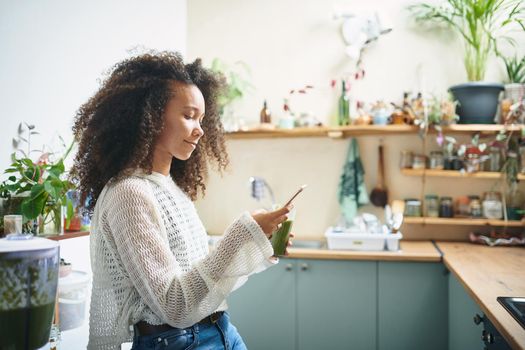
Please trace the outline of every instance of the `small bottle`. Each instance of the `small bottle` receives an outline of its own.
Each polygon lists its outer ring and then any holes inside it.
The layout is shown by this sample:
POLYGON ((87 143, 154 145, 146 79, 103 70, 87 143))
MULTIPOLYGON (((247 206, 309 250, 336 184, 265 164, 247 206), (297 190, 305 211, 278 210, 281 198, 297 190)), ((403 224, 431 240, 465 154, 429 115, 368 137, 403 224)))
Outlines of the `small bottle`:
POLYGON ((283 114, 279 120, 279 128, 284 129, 293 129, 295 120, 291 112, 289 107, 289 103, 287 99, 284 100, 283 109, 283 114))
POLYGON ((342 87, 341 96, 339 97, 338 106, 338 125, 340 126, 344 126, 349 125, 350 119, 350 100, 347 94, 346 84, 344 80, 342 80, 342 87))
POLYGON ((268 107, 267 106, 267 102, 268 101, 264 100, 263 108, 261 109, 260 116, 260 123, 263 124, 270 124, 271 122, 271 113, 268 107))

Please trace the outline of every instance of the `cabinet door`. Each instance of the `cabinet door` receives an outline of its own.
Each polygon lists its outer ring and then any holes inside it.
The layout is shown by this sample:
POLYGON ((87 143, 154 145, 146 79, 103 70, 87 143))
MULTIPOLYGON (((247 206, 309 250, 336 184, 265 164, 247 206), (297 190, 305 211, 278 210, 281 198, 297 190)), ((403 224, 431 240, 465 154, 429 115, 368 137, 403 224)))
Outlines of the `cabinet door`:
POLYGON ((281 350, 292 350, 296 349, 295 334, 295 317, 296 313, 295 300, 296 291, 295 284, 295 275, 296 265, 293 259, 282 259, 278 264, 258 274, 251 276, 245 284, 231 294, 228 299, 229 311, 232 323, 236 326, 249 350, 266 350, 270 349, 281 350))
POLYGON ((483 344, 481 337, 483 326, 474 324, 473 318, 476 314, 483 315, 481 310, 474 300, 470 297, 457 279, 453 274, 449 274, 448 283, 449 301, 449 345, 448 350, 478 349, 483 349, 483 344))
POLYGON ((379 310, 378 335, 378 350, 418 350, 422 349, 431 350, 438 350, 447 349, 448 343, 448 306, 447 277, 445 268, 441 263, 403 262, 379 262, 378 277, 378 306, 379 310))
POLYGON ((298 327, 297 338, 299 350, 328 350, 333 349, 340 350, 349 349, 376 350, 376 335, 377 305, 376 301, 377 283, 377 262, 314 260, 298 260, 297 282, 297 319, 298 327))

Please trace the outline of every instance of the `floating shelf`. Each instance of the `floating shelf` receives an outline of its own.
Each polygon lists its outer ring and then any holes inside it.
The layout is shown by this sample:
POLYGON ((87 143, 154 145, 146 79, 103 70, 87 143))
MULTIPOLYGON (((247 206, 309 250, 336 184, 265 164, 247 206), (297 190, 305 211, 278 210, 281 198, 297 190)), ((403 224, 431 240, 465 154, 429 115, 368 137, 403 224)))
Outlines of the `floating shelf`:
POLYGON ((84 231, 80 231, 78 232, 65 232, 64 234, 60 235, 40 236, 38 237, 41 237, 53 240, 62 240, 75 238, 80 237, 87 236, 91 233, 90 232, 84 231))
POLYGON ((456 225, 479 226, 496 226, 517 227, 521 227, 525 226, 523 221, 512 220, 508 221, 502 220, 478 219, 468 218, 450 218, 428 217, 405 217, 403 222, 409 224, 417 224, 440 225, 456 225))
MULTIPOLYGON (((411 125, 353 125, 341 127, 306 127, 290 129, 274 129, 270 130, 258 128, 254 128, 242 131, 232 132, 225 133, 228 139, 247 139, 270 138, 320 137, 340 138, 353 136, 409 134, 415 134, 419 132, 419 127, 411 125)), ((503 129, 503 125, 497 124, 492 125, 478 124, 456 124, 458 125, 442 126, 443 133, 464 133, 479 132, 485 134, 489 134, 496 133, 503 129)), ((507 131, 520 131, 523 127, 520 125, 507 126, 507 131)), ((430 129, 430 132, 435 132, 435 129, 430 129)))
MULTIPOLYGON (((450 177, 467 178, 490 179, 497 179, 502 177, 502 172, 479 172, 469 173, 460 171, 450 170, 421 169, 401 169, 401 174, 408 176, 423 176, 423 175, 431 177, 450 177)), ((518 180, 525 180, 525 174, 518 174, 518 180)))

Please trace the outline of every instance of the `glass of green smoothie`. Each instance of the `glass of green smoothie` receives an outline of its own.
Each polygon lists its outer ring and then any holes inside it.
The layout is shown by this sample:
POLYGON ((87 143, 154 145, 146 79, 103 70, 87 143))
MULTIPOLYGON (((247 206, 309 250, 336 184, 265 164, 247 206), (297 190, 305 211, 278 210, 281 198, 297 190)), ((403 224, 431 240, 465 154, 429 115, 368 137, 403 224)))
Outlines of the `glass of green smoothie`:
POLYGON ((282 223, 280 227, 272 236, 271 243, 274 250, 274 256, 281 256, 285 254, 286 249, 289 238, 289 236, 295 216, 295 209, 292 209, 287 215, 287 220, 282 223))

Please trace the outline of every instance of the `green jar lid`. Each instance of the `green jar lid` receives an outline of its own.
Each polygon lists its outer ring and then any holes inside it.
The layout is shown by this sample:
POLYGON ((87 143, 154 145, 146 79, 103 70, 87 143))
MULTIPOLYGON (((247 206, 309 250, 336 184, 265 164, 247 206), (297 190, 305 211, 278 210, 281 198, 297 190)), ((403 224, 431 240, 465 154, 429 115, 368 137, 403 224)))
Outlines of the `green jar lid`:
POLYGON ((438 195, 432 194, 427 194, 426 196, 425 194, 425 199, 437 199, 438 197, 438 195))

